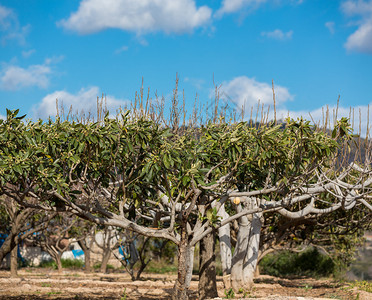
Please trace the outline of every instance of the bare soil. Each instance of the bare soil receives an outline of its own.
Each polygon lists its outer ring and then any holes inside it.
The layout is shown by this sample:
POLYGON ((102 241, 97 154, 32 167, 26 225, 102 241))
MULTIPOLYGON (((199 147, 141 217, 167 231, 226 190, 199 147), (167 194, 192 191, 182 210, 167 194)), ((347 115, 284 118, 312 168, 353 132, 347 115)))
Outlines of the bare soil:
MULTIPOLYGON (((127 274, 117 273, 106 274, 98 273, 86 274, 82 272, 67 270, 60 274, 53 270, 45 269, 20 269, 18 278, 10 278, 9 271, 0 271, 0 299, 28 299, 32 300, 51 299, 110 299, 129 300, 136 299, 147 300, 154 299, 161 300, 170 298, 176 275, 158 274, 144 274, 141 281, 131 281, 127 274)), ((265 275, 258 277, 255 281, 255 286, 252 291, 234 295, 238 299, 276 299, 285 300, 338 299, 347 300, 351 299, 372 300, 372 294, 352 288, 348 284, 327 280, 318 280, 306 278, 296 279, 284 279, 265 275)), ((190 299, 197 300, 197 276, 194 276, 191 284, 190 299)), ((217 283, 219 298, 226 298, 225 291, 221 277, 219 277, 217 283)))

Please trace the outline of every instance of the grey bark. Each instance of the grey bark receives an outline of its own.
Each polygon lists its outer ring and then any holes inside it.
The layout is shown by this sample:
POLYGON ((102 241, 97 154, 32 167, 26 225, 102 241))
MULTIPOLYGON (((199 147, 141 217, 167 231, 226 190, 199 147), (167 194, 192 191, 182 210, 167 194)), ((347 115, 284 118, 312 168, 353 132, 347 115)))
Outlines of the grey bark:
POLYGON ((189 288, 192 278, 193 266, 194 258, 195 246, 191 246, 193 247, 188 247, 187 265, 186 282, 186 287, 189 288))
MULTIPOLYGON (((239 227, 236 246, 232 261, 231 278, 231 285, 235 292, 242 288, 245 290, 250 290, 253 285, 253 280, 257 266, 259 253, 260 235, 262 224, 261 217, 262 219, 262 213, 255 213, 248 217, 244 216, 239 219, 239 227)), ((246 199, 246 205, 248 209, 255 209, 257 206, 255 199, 246 199)), ((237 214, 243 209, 241 203, 237 207, 237 214)))
POLYGON ((245 215, 239 219, 239 230, 237 236, 237 240, 234 253, 232 258, 231 277, 230 276, 231 282, 231 286, 236 293, 240 288, 245 288, 245 281, 243 271, 244 266, 244 262, 247 252, 248 245, 249 239, 250 227, 250 223, 247 217, 245 215))
MULTIPOLYGON (((232 257, 231 245, 230 228, 230 224, 226 224, 218 229, 219 240, 220 244, 220 251, 222 267, 223 279, 225 289, 229 289, 231 287, 230 280, 231 267, 232 257)), ((225 207, 223 203, 217 215, 220 216, 222 221, 228 218, 229 216, 225 210, 225 207)))
POLYGON ((248 244, 247 253, 244 262, 243 270, 244 282, 245 289, 250 290, 253 286, 253 279, 255 275, 257 267, 259 251, 260 235, 262 224, 261 220, 262 214, 253 214, 250 229, 248 244))
POLYGON ((107 271, 107 265, 111 255, 111 249, 105 249, 105 251, 103 252, 101 264, 100 271, 102 273, 106 273, 107 271))

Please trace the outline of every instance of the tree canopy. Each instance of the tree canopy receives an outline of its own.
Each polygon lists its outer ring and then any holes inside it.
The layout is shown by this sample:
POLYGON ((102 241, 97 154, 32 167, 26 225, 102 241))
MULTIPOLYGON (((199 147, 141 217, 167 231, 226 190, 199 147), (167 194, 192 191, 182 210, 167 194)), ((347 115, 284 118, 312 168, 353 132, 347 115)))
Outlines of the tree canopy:
POLYGON ((289 119, 279 125, 275 122, 258 124, 251 121, 228 122, 222 117, 197 126, 166 126, 155 118, 145 114, 137 116, 129 111, 124 112, 116 118, 109 118, 108 113, 102 120, 95 122, 69 121, 58 118, 47 121, 24 121, 24 116, 18 118, 18 111, 7 111, 7 120, 0 120, 0 192, 23 206, 55 211, 67 211, 98 224, 122 227, 147 236, 167 238, 179 246, 179 276, 176 286, 176 297, 185 297, 184 286, 188 267, 186 262, 188 250, 209 233, 241 217, 255 213, 274 212, 289 218, 302 218, 308 215, 321 215, 341 209, 348 210, 356 206, 371 210, 372 171, 370 164, 371 151, 365 151, 363 162, 350 159, 349 145, 352 141, 352 130, 346 118, 339 120, 331 134, 303 119, 289 119), (235 213, 222 220, 219 214, 220 208, 230 200, 239 208, 235 213))

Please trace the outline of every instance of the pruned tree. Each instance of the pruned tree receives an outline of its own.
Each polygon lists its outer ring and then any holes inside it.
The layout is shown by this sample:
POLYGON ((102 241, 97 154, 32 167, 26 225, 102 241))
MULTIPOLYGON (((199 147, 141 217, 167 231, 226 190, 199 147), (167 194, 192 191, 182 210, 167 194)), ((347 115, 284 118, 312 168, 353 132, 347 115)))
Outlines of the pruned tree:
POLYGON ((354 207, 372 210, 371 200, 372 172, 370 168, 370 151, 366 151, 366 157, 363 162, 353 161, 349 164, 335 163, 337 155, 347 159, 347 146, 351 129, 344 118, 337 125, 332 136, 303 120, 291 120, 279 125, 262 123, 258 127, 250 122, 228 123, 219 118, 202 126, 176 127, 173 123, 180 119, 172 117, 172 129, 157 121, 153 114, 146 114, 146 107, 142 116, 127 112, 116 119, 104 118, 98 122, 86 124, 66 121, 23 123, 17 118, 15 112, 8 112, 7 120, 0 122, 0 130, 8 134, 0 140, 2 150, 0 179, 2 192, 22 205, 56 211, 69 211, 83 218, 101 225, 119 227, 150 237, 157 237, 172 240, 178 247, 178 274, 173 295, 173 299, 187 299, 187 289, 191 279, 193 251, 196 244, 204 238, 236 220, 241 224, 232 260, 231 275, 233 289, 252 286, 252 273, 257 264, 262 223, 261 218, 265 213, 275 213, 294 219, 312 215, 322 215, 338 210, 349 210, 354 207), (235 213, 227 217, 220 210, 231 200, 235 203, 235 213), (28 202, 28 196, 38 200, 37 205, 28 202), (329 195, 330 199, 322 200, 325 194, 329 195), (19 144, 21 151, 15 151, 19 144))
POLYGON ((56 263, 58 272, 62 274, 63 268, 61 259, 64 252, 70 248, 71 242, 76 242, 80 239, 83 239, 84 237, 76 235, 74 228, 76 220, 76 216, 69 214, 63 213, 59 213, 49 222, 47 227, 41 231, 37 232, 37 233, 27 237, 27 242, 41 248, 41 249, 49 254, 56 263))
POLYGON ((98 228, 95 233, 93 239, 94 237, 94 243, 97 247, 99 251, 95 253, 101 254, 102 260, 101 258, 100 271, 102 273, 107 273, 107 266, 110 258, 115 250, 118 250, 121 244, 122 237, 115 227, 114 229, 112 226, 105 226, 102 228, 98 228))
POLYGON ((4 196, 0 198, 0 205, 3 210, 4 216, 2 216, 2 221, 4 221, 2 228, 3 233, 7 235, 3 243, 0 248, 0 263, 2 262, 5 256, 9 253, 11 253, 11 263, 10 261, 11 276, 13 277, 17 276, 18 256, 18 247, 24 240, 47 227, 49 222, 55 215, 54 213, 45 214, 45 213, 37 209, 21 207, 18 203, 11 199, 8 199, 4 196))
POLYGON ((131 277, 131 280, 135 281, 140 279, 141 274, 152 259, 150 252, 148 248, 148 243, 151 239, 148 237, 141 236, 135 233, 126 230, 124 235, 120 242, 119 248, 121 251, 122 256, 114 253, 115 257, 119 260, 125 269, 131 277), (135 265, 139 263, 139 268, 135 271, 135 265))
POLYGON ((77 219, 74 228, 74 233, 77 237, 77 242, 80 247, 84 253, 84 267, 85 273, 91 273, 92 271, 91 258, 92 248, 95 240, 94 237, 96 233, 96 224, 87 221, 83 219, 77 219))

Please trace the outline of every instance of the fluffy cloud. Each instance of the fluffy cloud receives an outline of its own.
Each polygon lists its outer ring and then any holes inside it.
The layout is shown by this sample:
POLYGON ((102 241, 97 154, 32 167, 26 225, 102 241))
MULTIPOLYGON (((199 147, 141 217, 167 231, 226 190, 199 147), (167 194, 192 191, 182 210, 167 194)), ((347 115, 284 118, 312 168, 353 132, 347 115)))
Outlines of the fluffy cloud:
MULTIPOLYGON (((237 77, 227 82, 223 82, 220 90, 222 98, 227 98, 234 102, 239 107, 245 106, 249 111, 251 107, 257 106, 258 101, 267 105, 273 104, 273 98, 272 85, 264 82, 259 82, 254 79, 256 78, 249 78, 245 76, 240 76, 242 77, 237 77)), ((287 88, 277 85, 275 86, 276 104, 279 106, 285 102, 293 99, 293 95, 291 95, 287 88)))
POLYGON ((330 21, 325 23, 325 27, 328 29, 331 34, 334 34, 335 32, 335 23, 330 21))
POLYGON ((243 8, 257 9, 260 5, 268 1, 266 0, 223 0, 221 8, 216 12, 216 17, 220 17, 225 14, 228 14, 237 12, 243 8))
POLYGON ((205 25, 210 21, 212 12, 210 8, 206 6, 196 7, 195 0, 104 0, 83 0, 80 4, 78 11, 71 14, 69 18, 61 21, 58 24, 69 30, 75 31, 81 34, 89 34, 111 28, 115 28, 140 34, 151 32, 160 31, 167 33, 175 33, 190 32, 195 28, 205 25))
POLYGON ((42 64, 40 65, 32 65, 27 68, 24 68, 17 66, 12 65, 6 66, 0 71, 0 88, 4 90, 16 90, 21 89, 27 87, 36 86, 40 88, 47 88, 49 84, 49 77, 52 72, 51 67, 47 64, 42 64))
MULTIPOLYGON (((45 96, 39 104, 34 107, 34 117, 44 119, 57 114, 56 107, 56 99, 58 99, 58 104, 59 108, 63 106, 66 116, 72 106, 72 113, 75 114, 77 113, 80 114, 84 113, 87 117, 89 113, 94 116, 97 111, 97 96, 100 96, 100 89, 95 86, 86 89, 82 89, 75 94, 72 94, 68 92, 63 90, 54 92, 45 96)), ((103 106, 107 105, 107 108, 111 113, 115 113, 120 107, 124 108, 124 106, 128 104, 128 101, 117 99, 112 96, 106 96, 106 103, 103 104, 103 106)))
POLYGON ((121 53, 129 50, 129 47, 127 46, 123 46, 121 47, 115 51, 115 54, 120 54, 121 53))
POLYGON ((349 36, 345 44, 346 49, 351 50, 368 53, 372 53, 372 1, 362 1, 364 0, 353 1, 349 0, 342 3, 341 8, 345 15, 349 17, 358 17, 358 23, 357 21, 358 28, 354 33, 349 36))
POLYGON ((269 38, 277 40, 282 40, 280 41, 288 40, 292 39, 293 33, 293 31, 291 30, 287 32, 283 32, 283 31, 279 29, 275 29, 274 31, 268 32, 262 32, 261 35, 266 37, 269 38))
POLYGON ((25 58, 27 58, 34 54, 36 52, 35 49, 31 49, 27 51, 22 51, 22 56, 25 58))
POLYGON ((7 43, 7 41, 13 40, 17 41, 21 45, 25 44, 25 37, 29 31, 31 25, 20 26, 18 19, 15 13, 10 9, 4 6, 0 5, 0 30, 1 42, 3 45, 7 43))
MULTIPOLYGON (((220 98, 225 101, 224 105, 230 108, 240 110, 244 105, 245 109, 245 115, 248 120, 253 106, 253 118, 256 119, 256 111, 259 99, 261 105, 264 104, 264 113, 267 114, 270 105, 268 120, 274 120, 272 87, 270 83, 259 82, 253 78, 249 78, 244 76, 234 78, 230 81, 223 82, 220 91, 220 98)), ((289 116, 294 119, 302 117, 308 120, 313 121, 321 126, 324 124, 327 111, 327 107, 321 107, 310 111, 300 110, 301 111, 290 110, 286 108, 286 103, 294 98, 286 88, 275 84, 276 108, 276 116, 277 120, 284 120, 289 116)), ((357 106, 353 108, 339 106, 338 109, 335 105, 328 107, 329 114, 328 121, 328 129, 334 126, 333 122, 337 109, 337 119, 344 117, 350 118, 351 125, 355 128, 354 133, 366 136, 368 120, 372 120, 372 102, 369 110, 367 105, 361 106, 357 106), (361 129, 358 128, 361 124, 361 129)), ((257 119, 260 120, 261 116, 261 109, 258 113, 257 119)), ((369 133, 371 137, 372 127, 370 124, 369 133)), ((214 90, 211 94, 212 98, 214 95, 214 90)))
POLYGON ((277 4, 280 3, 288 3, 294 5, 299 5, 303 3, 303 0, 223 0, 220 9, 214 14, 217 18, 221 17, 226 14, 237 13, 235 12, 240 12, 243 10, 248 10, 252 11, 257 9, 262 5, 267 2, 272 2, 277 4))

